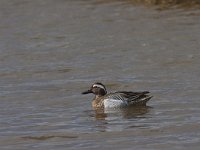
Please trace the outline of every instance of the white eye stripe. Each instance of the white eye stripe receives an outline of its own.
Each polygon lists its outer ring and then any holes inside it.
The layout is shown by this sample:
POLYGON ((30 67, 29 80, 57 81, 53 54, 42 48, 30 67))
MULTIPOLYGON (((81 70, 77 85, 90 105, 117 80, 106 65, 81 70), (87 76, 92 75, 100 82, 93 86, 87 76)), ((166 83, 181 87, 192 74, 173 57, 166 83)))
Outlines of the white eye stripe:
POLYGON ((96 84, 95 83, 92 87, 94 88, 97 87, 105 90, 106 91, 106 89, 104 87, 104 86, 96 84))

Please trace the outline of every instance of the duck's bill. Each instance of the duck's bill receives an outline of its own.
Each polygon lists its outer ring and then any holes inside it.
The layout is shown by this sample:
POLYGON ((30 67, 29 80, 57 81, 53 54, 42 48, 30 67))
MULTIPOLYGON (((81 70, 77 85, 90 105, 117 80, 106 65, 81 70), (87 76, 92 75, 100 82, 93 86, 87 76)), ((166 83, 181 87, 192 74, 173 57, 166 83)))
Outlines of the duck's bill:
POLYGON ((93 93, 91 90, 87 90, 87 91, 82 92, 82 94, 86 94, 93 93))

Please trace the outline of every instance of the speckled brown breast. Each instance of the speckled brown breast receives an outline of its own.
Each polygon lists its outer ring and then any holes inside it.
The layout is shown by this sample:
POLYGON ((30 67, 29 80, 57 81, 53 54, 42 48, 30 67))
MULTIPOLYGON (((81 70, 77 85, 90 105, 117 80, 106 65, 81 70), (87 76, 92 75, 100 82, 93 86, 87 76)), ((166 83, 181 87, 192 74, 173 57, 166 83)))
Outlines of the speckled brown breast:
POLYGON ((92 102, 92 107, 95 108, 104 108, 104 105, 103 100, 105 99, 101 98, 95 98, 92 102))

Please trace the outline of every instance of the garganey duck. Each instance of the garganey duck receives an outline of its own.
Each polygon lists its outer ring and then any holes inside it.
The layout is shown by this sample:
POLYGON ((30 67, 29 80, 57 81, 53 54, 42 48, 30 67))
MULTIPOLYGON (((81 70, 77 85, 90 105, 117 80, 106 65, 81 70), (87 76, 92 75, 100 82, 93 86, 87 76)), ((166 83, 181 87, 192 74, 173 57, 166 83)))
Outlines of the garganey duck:
POLYGON ((107 91, 105 86, 101 83, 97 82, 92 85, 90 89, 84 92, 81 93, 84 94, 94 93, 95 97, 92 102, 92 104, 93 108, 97 109, 104 108, 121 108, 131 106, 146 106, 146 103, 153 97, 147 94, 149 93, 148 91, 140 92, 123 91, 119 91, 107 94, 107 91))

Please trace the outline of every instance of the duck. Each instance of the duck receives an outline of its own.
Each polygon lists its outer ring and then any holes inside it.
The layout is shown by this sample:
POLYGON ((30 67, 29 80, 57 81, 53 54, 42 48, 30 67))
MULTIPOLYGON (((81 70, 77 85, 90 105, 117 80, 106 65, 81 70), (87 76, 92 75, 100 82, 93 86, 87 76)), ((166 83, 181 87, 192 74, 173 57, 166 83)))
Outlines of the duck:
POLYGON ((89 90, 82 92, 82 94, 89 94, 91 93, 95 95, 94 99, 92 101, 92 106, 94 109, 98 109, 117 108, 122 108, 134 106, 146 106, 146 103, 154 96, 150 96, 149 93, 151 92, 147 91, 138 92, 126 91, 118 91, 110 93, 107 93, 106 86, 99 82, 93 83, 89 90))

